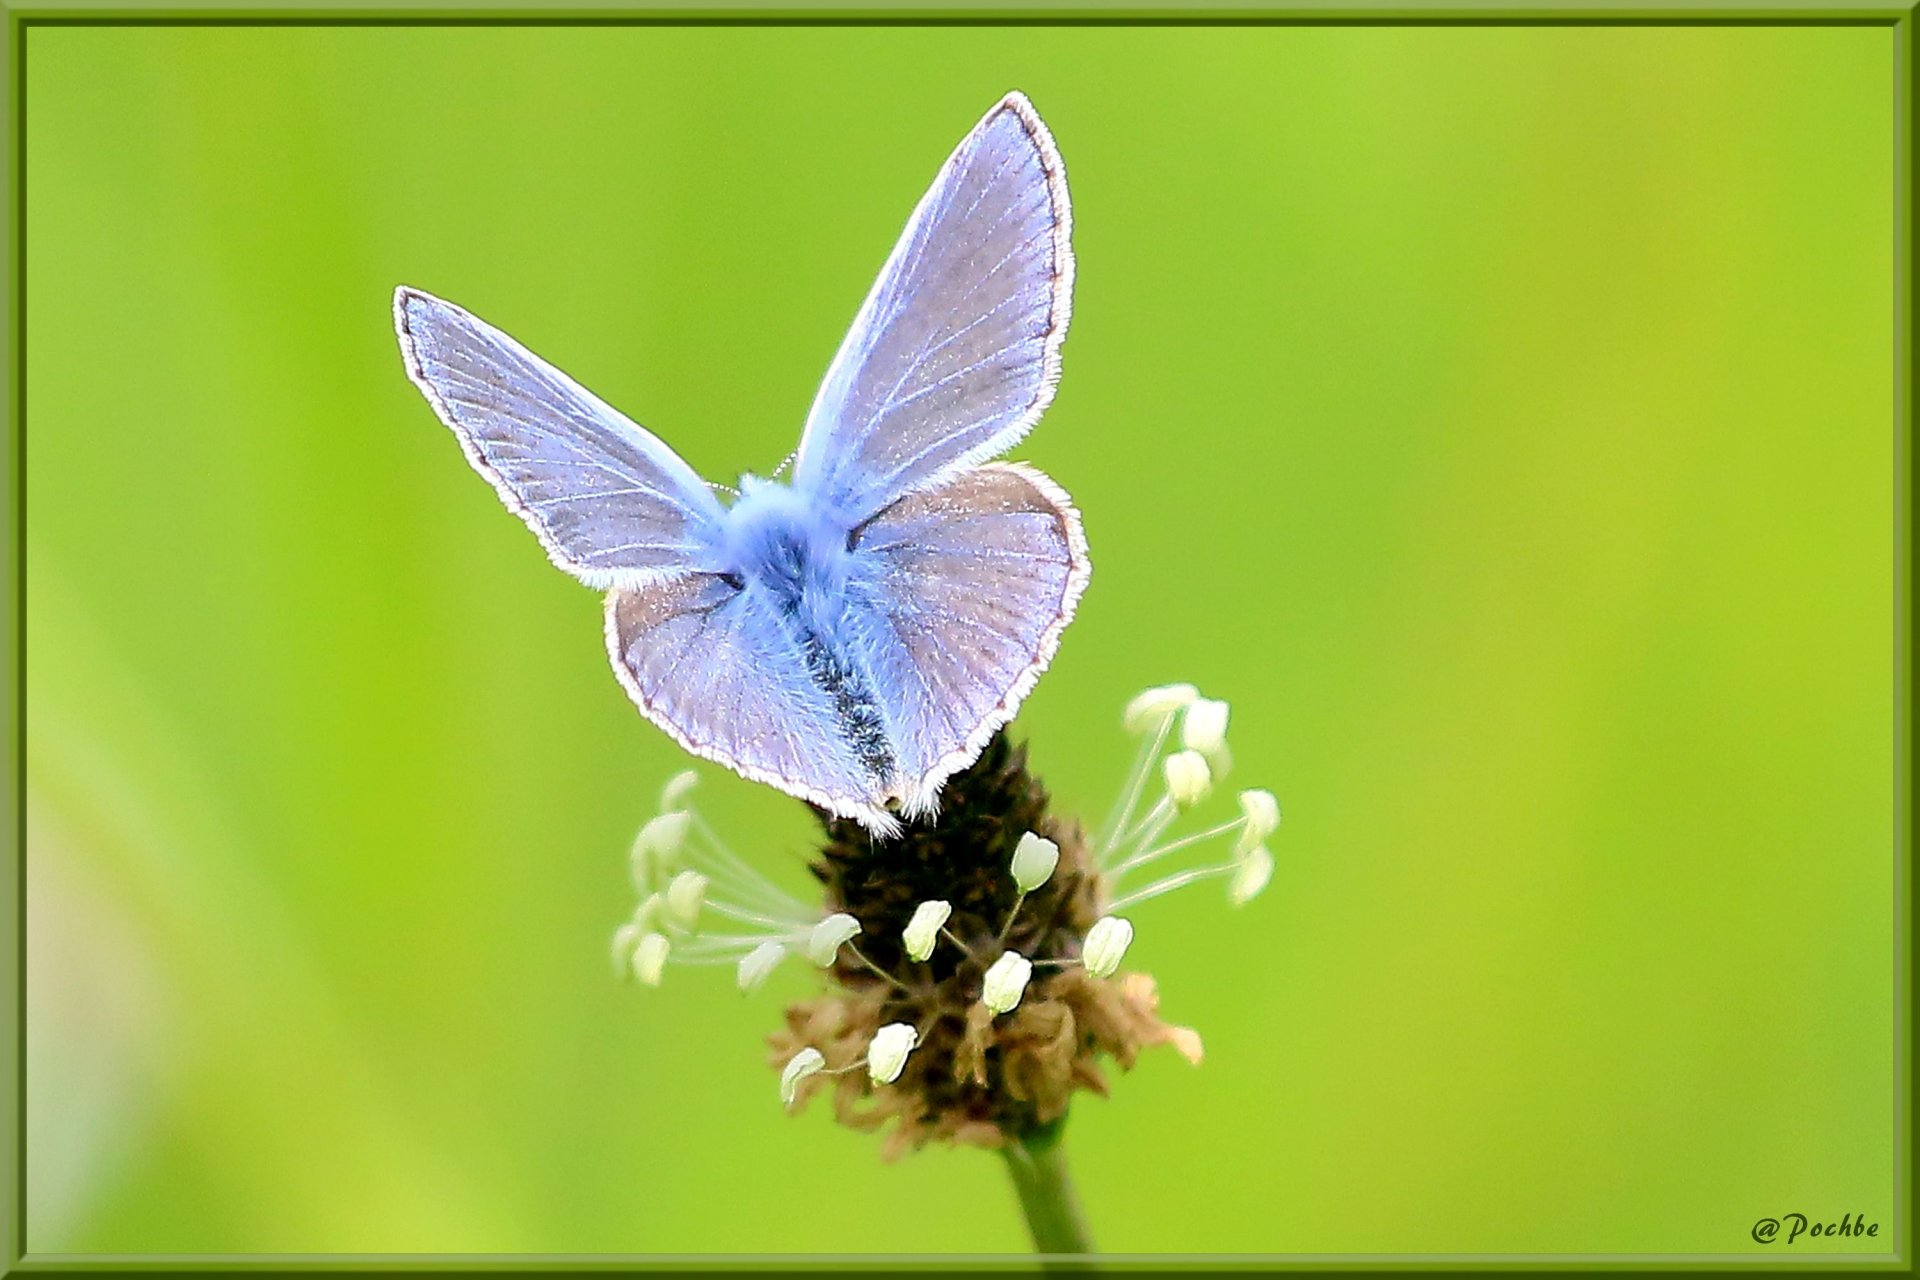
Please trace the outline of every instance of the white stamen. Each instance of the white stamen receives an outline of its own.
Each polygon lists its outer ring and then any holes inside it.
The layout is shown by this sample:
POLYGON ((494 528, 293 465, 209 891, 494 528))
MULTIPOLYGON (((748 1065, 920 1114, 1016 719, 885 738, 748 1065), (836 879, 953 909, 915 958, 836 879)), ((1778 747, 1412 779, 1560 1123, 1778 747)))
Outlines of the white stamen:
POLYGON ((1200 880, 1230 875, 1240 868, 1238 860, 1225 863, 1192 869, 1168 876, 1127 894, 1108 904, 1108 912, 1116 912, 1152 899, 1200 880))
POLYGON ((1121 833, 1109 852, 1108 857, 1129 845, 1136 853, 1151 846, 1176 818, 1180 812, 1170 796, 1162 795, 1135 826, 1121 833))
POLYGON ((770 936, 764 932, 731 934, 701 933, 683 941, 675 954, 715 954, 724 951, 731 960, 764 942, 773 941, 788 945, 804 945, 810 930, 802 929, 793 933, 770 936))
POLYGON ((947 901, 931 900, 919 904, 902 933, 907 954, 913 961, 926 961, 932 953, 940 930, 951 916, 952 908, 947 901))
POLYGON ((1159 718, 1158 725, 1151 738, 1143 738, 1141 748, 1128 775, 1128 779, 1107 821, 1101 825, 1097 857, 1101 859, 1125 842, 1128 826, 1154 764, 1166 742, 1174 721, 1173 713, 1169 712, 1159 718))
POLYGON ((1046 883, 1055 870, 1060 856, 1058 845, 1051 840, 1030 831, 1021 836, 1011 862, 1011 875, 1020 894, 1026 894, 1046 883))
MULTIPOLYGON (((696 812, 691 812, 693 828, 706 846, 699 850, 701 864, 731 891, 760 909, 794 918, 812 915, 808 907, 776 886, 759 871, 730 849, 709 824, 696 812)), ((690 854, 696 851, 690 846, 690 854)))
POLYGON ((1207 798, 1211 791, 1211 774, 1205 757, 1195 750, 1182 750, 1169 756, 1164 763, 1163 770, 1169 796, 1177 807, 1183 809, 1190 808, 1207 798))
POLYGON ((867 1058, 870 1079, 877 1084, 891 1084, 899 1077, 910 1054, 917 1045, 918 1033, 913 1025, 901 1021, 878 1028, 869 1046, 867 1058))
POLYGON ((1207 758, 1213 778, 1216 782, 1223 781, 1233 769, 1233 754, 1229 743, 1223 740, 1215 751, 1207 754, 1207 758))
POLYGON ((1263 841, 1277 829, 1280 823, 1280 810, 1276 799, 1271 792, 1263 789, 1249 789, 1239 793, 1239 804, 1246 821, 1246 827, 1236 841, 1235 852, 1243 854, 1263 841))
POLYGON ((658 815, 642 826, 631 848, 630 860, 636 886, 643 894, 673 869, 686 837, 691 816, 684 810, 658 815))
POLYGON ((721 900, 709 898, 705 903, 706 908, 723 917, 744 923, 758 925, 786 934, 797 931, 804 934, 812 928, 812 917, 799 915, 777 916, 750 910, 721 900))
POLYGON ((636 978, 645 985, 656 987, 660 985, 665 964, 670 951, 670 943, 665 935, 656 932, 647 934, 640 939, 632 955, 631 965, 636 978))
POLYGON ((683 870, 674 877, 665 893, 666 913, 670 920, 681 927, 690 929, 696 923, 709 883, 708 877, 695 870, 683 870))
POLYGON ((1150 688, 1135 696, 1128 704, 1123 715, 1123 725, 1130 734, 1143 732, 1164 718, 1191 704, 1198 696, 1198 690, 1192 684, 1180 683, 1150 688))
POLYGON ((1116 881, 1131 871, 1167 855, 1184 849, 1229 832, 1244 829, 1245 819, 1236 819, 1143 851, 1125 859, 1107 869, 1107 874, 1110 882, 1116 881))
POLYGON ((1274 860, 1263 844, 1255 847, 1242 857, 1234 872, 1229 885, 1228 899, 1235 906, 1244 905, 1266 888, 1274 872, 1274 860))
POLYGON ((619 926, 613 933, 611 945, 611 957, 616 975, 623 976, 629 972, 634 951, 646 929, 639 924, 629 921, 619 926))
POLYGON ((821 1071, 825 1065, 824 1055, 812 1046, 802 1049, 791 1058, 783 1070, 780 1085, 780 1096, 784 1106, 791 1107, 795 1100, 800 1082, 806 1078, 821 1071))
POLYGON ((1182 746, 1210 757, 1224 745, 1229 717, 1229 704, 1222 700, 1199 698, 1188 705, 1183 716, 1181 731, 1182 746))
POLYGON ((1120 917, 1104 916, 1094 924, 1085 937, 1082 950, 1082 959, 1088 973, 1097 978, 1105 978, 1115 972, 1133 940, 1134 931, 1130 921, 1120 917))
POLYGON ((839 948, 861 932, 861 927, 856 919, 848 913, 840 912, 829 916, 814 926, 810 933, 807 945, 808 956, 814 964, 824 968, 834 964, 839 948))
POLYGON ((696 787, 699 781, 699 775, 694 770, 685 770, 671 777, 663 788, 660 799, 660 809, 664 812, 670 812, 684 808, 684 800, 696 787))
POLYGON ((760 988, 785 957, 787 951, 780 943, 767 940, 740 958, 737 969, 737 982, 742 992, 753 992, 760 988))
POLYGON ((983 982, 982 1001, 991 1012, 997 1015, 1006 1013, 1018 1005, 1031 976, 1032 965, 1028 958, 1008 949, 986 971, 983 982))

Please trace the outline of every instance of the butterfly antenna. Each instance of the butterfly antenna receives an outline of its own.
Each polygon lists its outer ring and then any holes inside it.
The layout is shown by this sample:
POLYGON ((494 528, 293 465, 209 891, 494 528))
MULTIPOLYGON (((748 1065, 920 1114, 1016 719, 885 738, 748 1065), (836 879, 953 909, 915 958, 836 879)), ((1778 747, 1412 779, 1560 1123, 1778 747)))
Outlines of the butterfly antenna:
POLYGON ((709 488, 715 490, 723 492, 737 499, 740 495, 738 490, 730 486, 716 482, 710 481, 705 481, 709 488))
POLYGON ((788 454, 772 472, 770 479, 778 479, 794 461, 797 456, 798 449, 788 454))

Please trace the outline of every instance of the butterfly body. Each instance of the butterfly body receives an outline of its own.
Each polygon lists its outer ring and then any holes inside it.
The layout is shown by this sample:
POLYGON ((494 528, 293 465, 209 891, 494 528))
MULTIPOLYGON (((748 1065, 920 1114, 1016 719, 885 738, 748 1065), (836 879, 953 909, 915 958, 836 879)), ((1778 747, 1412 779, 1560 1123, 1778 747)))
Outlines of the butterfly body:
POLYGON ((873 659, 867 647, 871 629, 862 624, 862 602, 874 598, 878 566, 859 556, 848 521, 824 511, 788 485, 743 475, 738 500, 727 509, 720 534, 722 576, 757 601, 764 615, 778 624, 780 637, 798 654, 808 679, 829 698, 838 729, 874 780, 884 783, 894 763, 872 679, 873 659))
POLYGON ((1013 93, 988 113, 949 158, 909 221, 827 373, 803 430, 791 484, 747 475, 728 505, 661 441, 505 334, 450 303, 406 287, 395 293, 395 323, 410 376, 504 503, 527 523, 558 567, 606 591, 604 635, 615 675, 640 710, 688 750, 864 824, 878 836, 934 809, 942 782, 970 762, 1014 712, 1048 663, 1091 573, 1079 516, 1059 486, 1028 466, 990 462, 1024 436, 1054 395, 1074 276, 1064 173, 1051 139, 1024 98, 1013 93))

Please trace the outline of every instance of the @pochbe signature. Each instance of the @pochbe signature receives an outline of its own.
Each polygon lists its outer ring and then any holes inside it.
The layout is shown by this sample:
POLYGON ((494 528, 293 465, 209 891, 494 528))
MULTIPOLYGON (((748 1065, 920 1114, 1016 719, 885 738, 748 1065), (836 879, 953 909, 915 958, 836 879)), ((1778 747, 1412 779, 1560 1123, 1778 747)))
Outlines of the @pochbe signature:
POLYGON ((1797 1212, 1790 1212, 1777 1217, 1763 1217, 1754 1224, 1751 1234, 1756 1242, 1769 1245, 1778 1242, 1792 1244, 1801 1239, 1811 1239, 1878 1237, 1879 1223, 1866 1221, 1864 1214, 1843 1215, 1836 1221, 1819 1221, 1797 1212), (1783 1228, 1786 1233, 1782 1242, 1781 1235, 1783 1228))

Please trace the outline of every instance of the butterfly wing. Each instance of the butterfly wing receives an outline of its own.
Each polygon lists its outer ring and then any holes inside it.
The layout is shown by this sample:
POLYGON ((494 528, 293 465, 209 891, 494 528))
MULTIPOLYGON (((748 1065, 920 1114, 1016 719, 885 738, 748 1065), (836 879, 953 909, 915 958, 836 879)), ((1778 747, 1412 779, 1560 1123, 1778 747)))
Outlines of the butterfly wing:
POLYGON ((395 325, 409 375, 444 423, 456 434, 472 467, 491 483, 505 504, 531 528, 557 566, 595 587, 633 585, 691 571, 722 516, 720 505, 698 475, 666 445, 504 333, 451 303, 403 286, 395 295, 395 325))
POLYGON ((898 822, 881 807, 881 784, 845 735, 844 722, 764 595, 734 586, 719 575, 705 573, 609 592, 606 603, 605 641, 617 676, 643 713, 689 751, 888 835, 898 832, 898 822))
POLYGON ((869 661, 896 761, 892 792, 910 815, 930 811, 945 779, 974 760, 995 731, 1008 722, 1050 661, 1091 573, 1081 518, 1062 490, 1038 470, 1014 463, 972 467, 897 502, 859 531, 857 557, 867 568, 856 581, 856 605, 870 621, 869 661))
POLYGON ((953 152, 916 208, 822 382, 797 451, 795 486, 854 523, 868 518, 901 496, 1011 448, 1035 423, 1053 396, 1070 308, 1074 266, 1069 241, 1071 219, 1063 166, 1049 133, 1024 96, 1013 92, 988 113, 953 152))

